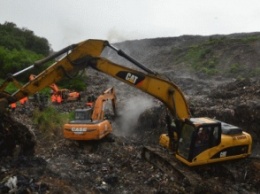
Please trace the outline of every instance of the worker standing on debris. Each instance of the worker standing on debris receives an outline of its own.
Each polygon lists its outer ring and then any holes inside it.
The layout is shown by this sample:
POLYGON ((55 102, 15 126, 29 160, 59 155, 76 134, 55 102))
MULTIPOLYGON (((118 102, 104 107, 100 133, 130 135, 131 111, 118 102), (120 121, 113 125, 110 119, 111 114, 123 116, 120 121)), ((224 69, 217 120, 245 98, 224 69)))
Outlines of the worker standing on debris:
POLYGON ((14 112, 16 108, 16 103, 14 102, 15 103, 11 103, 10 106, 11 110, 14 112))
POLYGON ((25 96, 24 98, 20 99, 20 103, 21 105, 25 105, 25 104, 28 100, 27 96, 26 98, 25 96))
POLYGON ((57 95, 57 99, 56 99, 58 104, 60 104, 62 101, 62 99, 60 95, 57 95))
POLYGON ((51 102, 54 103, 56 102, 57 98, 55 94, 52 94, 51 97, 51 102))
POLYGON ((19 100, 21 107, 22 114, 23 112, 24 114, 26 110, 26 106, 25 106, 28 100, 28 97, 25 97, 19 100))

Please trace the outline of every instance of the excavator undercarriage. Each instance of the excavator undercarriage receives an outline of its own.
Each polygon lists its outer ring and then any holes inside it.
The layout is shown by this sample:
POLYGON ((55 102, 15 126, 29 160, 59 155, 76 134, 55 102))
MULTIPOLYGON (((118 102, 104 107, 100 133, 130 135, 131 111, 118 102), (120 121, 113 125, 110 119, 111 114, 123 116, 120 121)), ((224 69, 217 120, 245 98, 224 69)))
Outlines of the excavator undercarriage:
MULTIPOLYGON (((247 174, 247 169, 241 170, 241 168, 239 173, 235 167, 234 162, 241 163, 246 161, 241 159, 233 162, 229 161, 224 163, 216 163, 198 166, 194 167, 190 167, 182 164, 179 160, 177 160, 173 153, 166 149, 161 147, 148 146, 144 146, 142 152, 142 158, 146 160, 154 166, 159 169, 164 173, 168 175, 175 184, 174 188, 178 190, 178 193, 195 193, 199 191, 203 190, 203 192, 207 191, 208 193, 215 192, 217 188, 212 188, 212 185, 221 185, 222 179, 226 180, 227 178, 233 182, 238 182, 246 178, 247 174), (214 177, 216 178, 205 181, 206 176, 210 177, 214 177)), ((240 190, 235 185, 231 185, 228 192, 232 193, 236 193, 240 190)), ((249 161, 254 159, 249 157, 250 158, 245 159, 249 161)))
POLYGON ((169 176, 176 177, 175 181, 184 186, 194 186, 200 183, 201 177, 195 173, 192 172, 190 168, 188 168, 178 161, 176 159, 173 153, 170 153, 170 151, 165 151, 167 150, 160 147, 143 146, 143 150, 142 155, 144 159, 145 159, 149 162, 154 165, 165 173, 167 173, 169 176))

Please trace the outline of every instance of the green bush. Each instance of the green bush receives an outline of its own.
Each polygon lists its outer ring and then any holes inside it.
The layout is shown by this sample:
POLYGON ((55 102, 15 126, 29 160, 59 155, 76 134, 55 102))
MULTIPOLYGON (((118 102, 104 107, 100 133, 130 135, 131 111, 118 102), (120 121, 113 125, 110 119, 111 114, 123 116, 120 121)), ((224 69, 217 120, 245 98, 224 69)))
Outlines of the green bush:
POLYGON ((215 75, 219 73, 219 71, 217 69, 204 67, 202 69, 201 67, 201 72, 202 72, 207 75, 215 75))
POLYGON ((83 76, 79 76, 71 79, 66 79, 66 78, 61 80, 57 85, 60 87, 58 88, 65 88, 71 90, 80 91, 84 91, 86 88, 86 83, 84 81, 85 78, 81 77, 83 76))
POLYGON ((43 110, 44 111, 35 110, 33 114, 33 124, 35 124, 36 125, 38 130, 40 130, 45 138, 54 138, 56 137, 61 138, 62 136, 62 128, 64 124, 68 121, 69 117, 69 115, 67 114, 58 112, 54 107, 50 106, 43 110))
POLYGON ((249 73, 249 76, 252 77, 256 77, 260 75, 260 67, 258 67, 256 68, 249 73))
POLYGON ((246 37, 241 39, 241 41, 243 41, 245 43, 253 42, 258 41, 260 40, 260 36, 258 35, 250 35, 252 36, 248 36, 246 37))
POLYGON ((238 63, 234 63, 236 64, 232 64, 229 69, 229 72, 232 73, 238 73, 242 70, 242 66, 238 63))
MULTIPOLYGON (((13 92, 17 91, 17 87, 12 83, 9 83, 5 89, 4 87, 4 91, 5 91, 11 94, 11 93, 15 93, 13 92)), ((1 80, 0 83, 2 84, 4 81, 5 80, 1 80)))
MULTIPOLYGON (((52 51, 48 42, 47 39, 36 36, 33 31, 26 29, 21 29, 17 27, 14 23, 7 22, 0 26, 0 64, 1 68, 0 77, 1 79, 5 79, 7 74, 12 74, 17 72, 31 65, 36 61, 43 58, 45 56, 49 55, 52 51)), ((29 73, 24 73, 18 78, 23 82, 27 82, 30 74, 32 73, 35 74, 34 71, 29 73)), ((41 69, 43 68, 38 68, 41 69)))

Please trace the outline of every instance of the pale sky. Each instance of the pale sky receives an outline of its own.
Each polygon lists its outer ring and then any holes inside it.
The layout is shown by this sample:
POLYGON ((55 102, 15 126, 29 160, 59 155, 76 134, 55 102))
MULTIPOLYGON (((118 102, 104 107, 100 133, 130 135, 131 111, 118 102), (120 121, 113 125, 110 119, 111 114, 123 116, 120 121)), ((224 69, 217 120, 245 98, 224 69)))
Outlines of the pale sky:
POLYGON ((128 40, 164 37, 175 37, 183 35, 202 35, 227 34, 249 32, 260 32, 260 0, 41 0, 0 0, 0 23, 9 22, 13 22, 20 28, 26 28, 33 31, 37 36, 46 38, 49 42, 55 51, 59 50, 71 44, 79 42, 88 39, 101 39, 108 40, 113 43, 128 40))

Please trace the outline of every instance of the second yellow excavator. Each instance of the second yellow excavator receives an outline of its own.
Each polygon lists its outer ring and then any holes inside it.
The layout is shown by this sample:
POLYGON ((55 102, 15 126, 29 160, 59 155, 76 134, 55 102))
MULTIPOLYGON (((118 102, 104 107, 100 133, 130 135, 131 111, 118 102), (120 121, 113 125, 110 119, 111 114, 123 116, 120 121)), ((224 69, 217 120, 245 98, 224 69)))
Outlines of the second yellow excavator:
POLYGON ((116 116, 116 97, 115 92, 113 87, 112 87, 103 92, 95 101, 93 107, 90 107, 82 109, 76 109, 74 115, 75 113, 75 119, 70 121, 70 122, 65 124, 63 127, 63 133, 65 138, 75 140, 99 140, 103 138, 112 132, 112 126, 110 120, 106 119, 105 114, 105 106, 108 100, 111 100, 114 116, 116 116))

